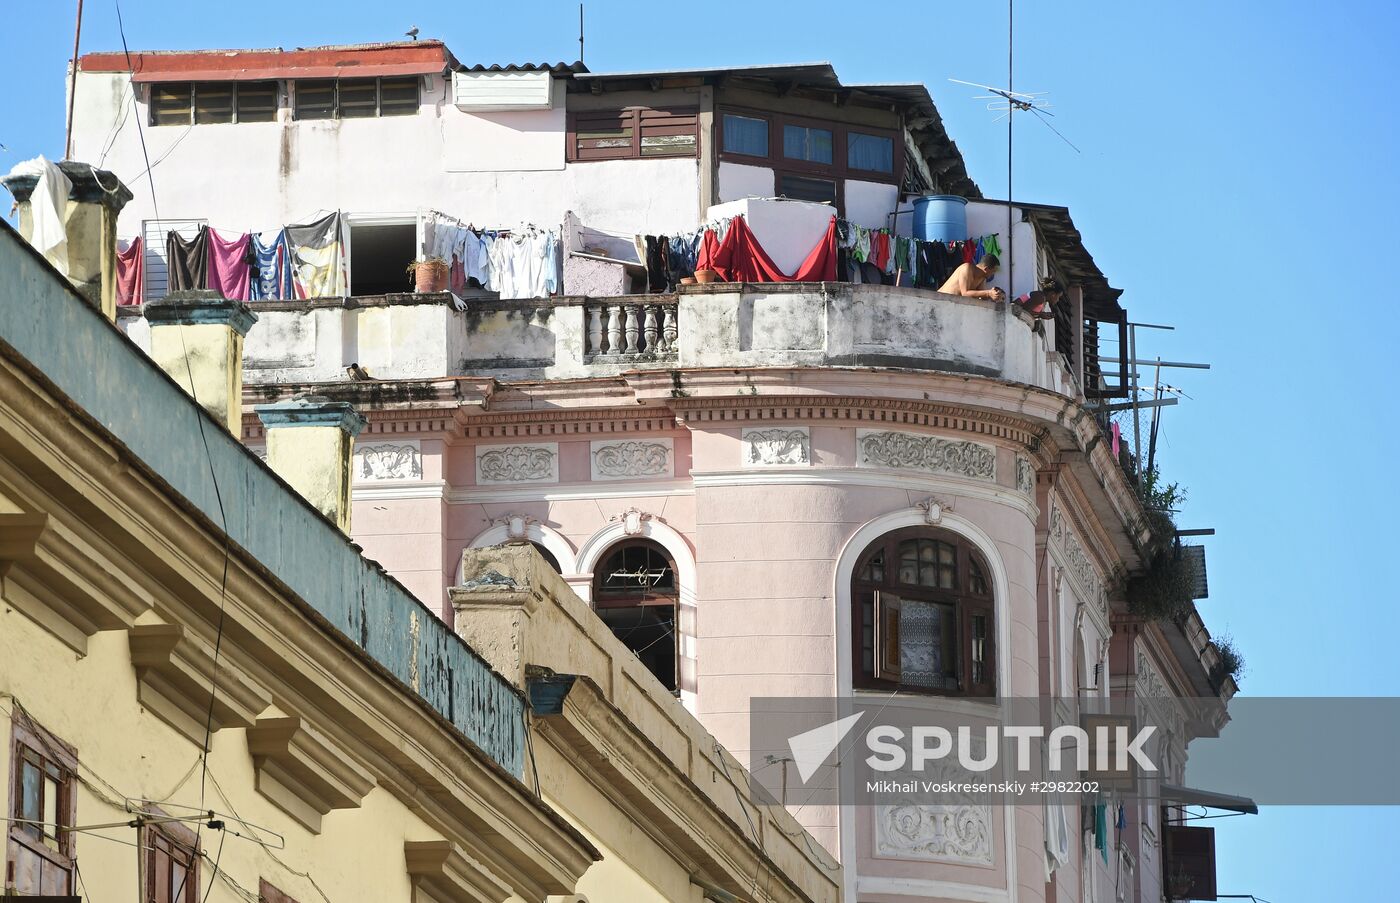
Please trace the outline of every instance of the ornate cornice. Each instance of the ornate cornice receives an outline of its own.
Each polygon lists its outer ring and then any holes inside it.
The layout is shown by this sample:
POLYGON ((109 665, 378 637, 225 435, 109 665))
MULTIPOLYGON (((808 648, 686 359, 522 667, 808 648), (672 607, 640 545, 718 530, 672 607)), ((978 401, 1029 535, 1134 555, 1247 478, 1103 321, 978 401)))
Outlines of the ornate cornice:
POLYGON ((668 405, 675 411, 678 422, 685 425, 759 421, 798 422, 836 421, 845 424, 875 427, 921 428, 967 433, 1000 440, 1034 450, 1040 446, 1042 430, 1025 418, 943 403, 896 398, 757 395, 674 399, 668 405))

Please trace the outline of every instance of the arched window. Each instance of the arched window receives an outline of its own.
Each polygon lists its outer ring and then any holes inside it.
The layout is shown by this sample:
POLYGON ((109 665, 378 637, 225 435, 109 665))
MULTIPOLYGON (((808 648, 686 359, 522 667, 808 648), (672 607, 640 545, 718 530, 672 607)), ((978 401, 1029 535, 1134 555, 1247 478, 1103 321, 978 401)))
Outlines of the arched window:
POLYGON ((921 693, 966 696, 995 696, 994 637, 994 602, 989 569, 979 552, 957 534, 932 528, 914 527, 890 532, 870 545, 858 561, 852 584, 855 687, 904 689, 921 693))
POLYGON ((650 540, 627 540, 610 549, 595 572, 591 597, 597 614, 668 690, 675 691, 677 687, 677 650, 676 625, 679 594, 675 564, 663 548, 650 540))

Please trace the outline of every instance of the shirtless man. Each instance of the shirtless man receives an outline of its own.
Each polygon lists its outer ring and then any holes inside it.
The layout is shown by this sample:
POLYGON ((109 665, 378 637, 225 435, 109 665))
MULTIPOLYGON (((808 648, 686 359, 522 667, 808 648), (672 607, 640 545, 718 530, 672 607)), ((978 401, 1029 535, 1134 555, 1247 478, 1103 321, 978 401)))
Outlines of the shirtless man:
POLYGON ((958 266, 951 276, 938 291, 942 293, 992 300, 1002 300, 1006 296, 1000 288, 982 288, 989 280, 994 277, 999 267, 999 260, 994 254, 986 254, 978 264, 964 263, 958 266))

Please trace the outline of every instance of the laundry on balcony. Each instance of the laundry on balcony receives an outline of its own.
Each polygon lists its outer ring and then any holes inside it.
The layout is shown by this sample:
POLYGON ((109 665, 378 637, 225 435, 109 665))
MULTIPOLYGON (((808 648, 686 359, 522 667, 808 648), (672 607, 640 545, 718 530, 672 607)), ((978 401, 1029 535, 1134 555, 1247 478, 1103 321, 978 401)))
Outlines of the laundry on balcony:
POLYGON ((208 288, 217 291, 225 298, 245 299, 249 298, 251 266, 253 259, 249 234, 241 234, 227 240, 212 228, 207 231, 208 241, 208 288))
POLYGON ((117 305, 135 305, 141 303, 144 285, 143 240, 138 236, 133 239, 123 248, 119 246, 116 260, 117 305))
POLYGON ((344 253, 343 221, 341 213, 334 212, 310 224, 287 226, 285 230, 292 257, 295 287, 299 298, 338 297, 348 294, 348 282, 344 253))
POLYGON ((886 229, 869 229, 844 220, 838 220, 838 281, 898 285, 938 289, 961 263, 979 263, 986 254, 1000 255, 999 235, 995 234, 959 241, 926 241, 892 234, 886 229))
POLYGON ((255 233, 249 237, 252 246, 254 274, 250 282, 249 299, 255 301, 280 300, 295 298, 295 293, 291 251, 289 247, 285 228, 277 231, 271 242, 265 243, 260 235, 255 233))
POLYGON ((837 274, 836 247, 836 218, 832 216, 826 233, 791 275, 784 273, 761 246, 743 217, 735 216, 722 240, 718 238, 715 230, 707 230, 704 235, 697 260, 697 270, 712 269, 724 282, 812 282, 835 281, 837 274))
POLYGON ((424 216, 423 257, 439 258, 449 265, 449 288, 455 296, 463 296, 470 287, 496 291, 503 298, 547 297, 562 291, 562 262, 559 231, 528 224, 512 229, 482 229, 439 211, 431 211, 424 216))

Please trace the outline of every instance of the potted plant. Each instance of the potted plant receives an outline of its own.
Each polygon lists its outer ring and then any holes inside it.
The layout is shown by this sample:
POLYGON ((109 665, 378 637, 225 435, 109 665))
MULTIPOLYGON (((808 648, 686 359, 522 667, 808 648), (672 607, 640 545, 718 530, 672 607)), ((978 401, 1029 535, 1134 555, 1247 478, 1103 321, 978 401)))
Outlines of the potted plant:
POLYGON ((447 291, 449 275, 449 264, 440 256, 426 256, 415 261, 408 266, 407 272, 413 278, 414 292, 419 293, 427 293, 447 291))

